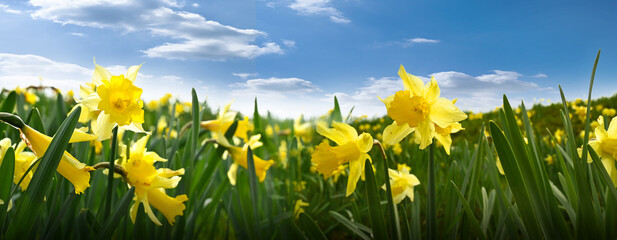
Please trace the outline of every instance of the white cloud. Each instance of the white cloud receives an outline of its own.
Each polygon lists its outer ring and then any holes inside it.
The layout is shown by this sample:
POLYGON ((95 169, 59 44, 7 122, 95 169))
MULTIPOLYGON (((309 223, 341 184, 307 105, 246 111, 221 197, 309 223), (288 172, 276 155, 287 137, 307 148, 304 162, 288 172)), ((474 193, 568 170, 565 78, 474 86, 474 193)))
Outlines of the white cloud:
POLYGON ((242 29, 229 26, 207 19, 201 15, 186 11, 174 10, 173 8, 182 7, 179 3, 169 0, 147 1, 128 0, 118 1, 100 0, 84 1, 62 0, 31 0, 29 4, 38 8, 30 15, 36 19, 45 19, 60 23, 99 28, 106 28, 128 32, 146 31, 153 35, 168 38, 173 41, 141 51, 150 57, 158 57, 172 59, 194 59, 225 60, 231 58, 253 58, 266 54, 282 54, 283 50, 277 43, 268 41, 259 42, 258 40, 266 36, 265 32, 253 29, 242 29))
POLYGON ((548 76, 548 75, 543 73, 539 73, 531 77, 536 78, 547 78, 548 76))
POLYGON ((413 38, 405 40, 410 43, 438 43, 439 41, 439 40, 423 38, 413 38))
POLYGON ((192 7, 197 8, 200 6, 198 3, 195 3, 191 4, 192 7))
POLYGON ((12 14, 21 14, 22 12, 23 11, 12 9, 7 5, 3 4, 0 4, 0 11, 1 11, 12 14))
POLYGON ((233 76, 241 77, 239 78, 245 79, 249 77, 257 76, 259 74, 255 73, 232 73, 233 76))
POLYGON ((178 84, 183 84, 183 78, 178 76, 172 75, 161 76, 162 79, 171 83, 178 84))
POLYGON ((351 21, 345 17, 343 15, 340 11, 335 8, 331 6, 330 0, 296 0, 288 6, 294 10, 303 15, 317 15, 328 16, 332 22, 339 23, 350 23, 351 21))
POLYGON ((322 91, 311 83, 313 82, 298 78, 280 78, 272 77, 267 79, 250 79, 245 82, 232 84, 230 87, 238 87, 240 91, 259 92, 279 94, 294 93, 308 93, 322 91))
POLYGON ((284 39, 282 41, 285 46, 289 48, 294 48, 296 43, 296 42, 292 40, 288 40, 284 39))
POLYGON ((71 35, 80 37, 84 37, 86 35, 82 33, 73 32, 69 34, 71 34, 71 35))

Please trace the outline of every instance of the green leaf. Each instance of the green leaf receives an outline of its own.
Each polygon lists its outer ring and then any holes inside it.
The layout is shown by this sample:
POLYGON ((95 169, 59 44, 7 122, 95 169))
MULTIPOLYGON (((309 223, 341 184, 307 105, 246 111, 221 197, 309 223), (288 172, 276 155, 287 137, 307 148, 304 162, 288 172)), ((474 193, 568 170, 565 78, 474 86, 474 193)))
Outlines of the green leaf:
POLYGON ((0 107, 0 112, 5 112, 12 113, 15 107, 16 102, 16 98, 17 96, 15 91, 11 91, 7 96, 2 102, 2 104, 0 107))
POLYGON ((139 204, 137 213, 135 219, 134 227, 133 229, 134 239, 148 239, 147 234, 148 234, 146 226, 146 221, 149 221, 146 217, 143 204, 139 204))
POLYGON ((134 196, 135 187, 131 187, 124 195, 117 206, 116 209, 103 224, 101 229, 98 234, 98 239, 109 239, 114 233, 116 228, 122 219, 127 215, 129 210, 129 206, 134 196))
POLYGON ((330 117, 331 121, 342 122, 342 116, 341 111, 339 105, 339 103, 336 96, 334 96, 334 107, 330 117))
POLYGON ((109 172, 108 176, 106 198, 104 210, 104 219, 106 219, 110 216, 112 201, 114 187, 113 180, 114 182, 113 175, 113 168, 116 157, 118 126, 115 126, 112 131, 111 145, 111 149, 109 153, 109 161, 108 159, 109 167, 108 172, 109 172))
POLYGON ((373 237, 376 239, 389 239, 386 226, 381 207, 379 196, 371 162, 367 159, 365 162, 365 176, 366 180, 365 185, 367 201, 368 201, 370 221, 373 232, 373 237))
POLYGON ((436 227, 437 222, 436 215, 436 195, 435 191, 436 185, 435 177, 436 173, 435 167, 434 152, 434 143, 429 145, 428 162, 428 180, 427 189, 428 187, 427 206, 426 220, 427 228, 427 239, 438 239, 436 227))
POLYGON ((473 212, 469 204, 465 199, 462 194, 453 181, 450 181, 451 185, 455 190, 456 193, 463 205, 463 208, 469 218, 467 219, 471 219, 471 224, 472 228, 476 233, 477 236, 481 239, 487 239, 482 230, 478 221, 473 213, 473 212))
POLYGON ((606 170, 604 166, 599 157, 593 148, 588 144, 589 153, 593 161, 592 165, 594 165, 596 170, 596 171, 600 173, 601 178, 608 187, 608 192, 612 195, 614 199, 617 199, 617 190, 606 170))
POLYGON ((44 125, 41 118, 39 110, 37 108, 33 108, 29 113, 27 118, 26 119, 25 123, 32 127, 34 129, 40 132, 45 134, 46 133, 44 125))
POLYGON ((64 218, 64 216, 71 207, 76 196, 76 195, 73 188, 69 195, 65 200, 56 217, 52 222, 51 218, 50 217, 48 225, 51 224, 50 228, 48 229, 46 234, 45 235, 44 239, 54 239, 54 236, 60 224, 64 218))
POLYGON ((258 185, 258 181, 256 173, 255 166, 252 149, 248 146, 247 153, 248 176, 250 191, 250 196, 252 205, 251 208, 253 209, 254 225, 255 223, 254 229, 258 234, 258 236, 261 236, 260 232, 261 233, 259 225, 259 214, 258 185))
POLYGON ((258 107, 257 98, 255 98, 254 103, 254 113, 253 117, 254 129, 254 133, 259 133, 263 132, 263 127, 261 122, 261 118, 259 114, 258 107))
POLYGON ((504 134, 494 121, 490 121, 490 131, 497 151, 502 164, 507 181, 511 189, 521 215, 522 219, 527 231, 532 236, 543 236, 542 232, 539 225, 535 210, 534 210, 525 181, 523 180, 523 176, 517 162, 513 151, 504 134))
MULTIPOLYGON (((2 112, 13 113, 16 103, 16 98, 17 96, 15 91, 11 91, 4 100, 3 100, 1 105, 0 106, 0 112, 2 112)), ((0 132, 4 132, 6 128, 7 127, 3 124, 0 124, 0 132)))
POLYGON ((311 217, 304 213, 300 213, 299 218, 299 222, 306 235, 308 239, 312 240, 317 239, 323 239, 323 240, 327 239, 323 233, 319 228, 315 222, 311 217))
POLYGON ((0 199, 5 203, 0 206, 0 233, 2 230, 4 225, 4 221, 8 206, 10 202, 10 193, 11 187, 13 183, 14 170, 15 166, 15 157, 13 148, 9 147, 6 151, 4 157, 0 166, 0 199))
POLYGON ((372 239, 368 236, 362 231, 352 222, 345 217, 338 213, 334 211, 330 211, 329 213, 333 218, 346 227, 361 238, 365 240, 369 240, 372 239))
POLYGON ((54 176, 58 165, 65 151, 68 146, 68 142, 74 130, 82 108, 76 108, 62 124, 52 140, 50 145, 44 155, 23 197, 17 207, 15 217, 10 224, 6 236, 10 239, 18 238, 22 234, 31 230, 37 218, 32 216, 38 216, 40 210, 45 196, 49 191, 53 183, 52 179, 54 176))

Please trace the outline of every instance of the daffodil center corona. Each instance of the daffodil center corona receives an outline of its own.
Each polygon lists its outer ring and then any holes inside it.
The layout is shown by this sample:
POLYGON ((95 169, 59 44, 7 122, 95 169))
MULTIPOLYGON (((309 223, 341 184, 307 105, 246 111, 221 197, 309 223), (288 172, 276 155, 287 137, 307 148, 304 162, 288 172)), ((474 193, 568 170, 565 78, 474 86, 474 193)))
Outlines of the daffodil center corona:
POLYGON ((131 157, 126 165, 125 165, 129 180, 134 185, 138 183, 148 185, 157 174, 156 170, 152 163, 143 158, 143 154, 139 153, 132 153, 131 157))
POLYGON ((117 99, 110 104, 115 110, 119 112, 123 112, 130 104, 130 100, 121 98, 118 97, 117 99))
POLYGON ((429 105, 425 99, 424 97, 416 96, 415 96, 411 98, 411 113, 413 120, 414 121, 419 122, 423 120, 428 116, 429 110, 429 105))
POLYGON ((430 110, 430 106, 424 97, 420 96, 411 96, 410 91, 407 90, 403 91, 398 91, 395 96, 388 109, 388 113, 397 123, 402 124, 407 123, 410 127, 414 127, 418 126, 419 122, 423 121, 429 116, 430 110))

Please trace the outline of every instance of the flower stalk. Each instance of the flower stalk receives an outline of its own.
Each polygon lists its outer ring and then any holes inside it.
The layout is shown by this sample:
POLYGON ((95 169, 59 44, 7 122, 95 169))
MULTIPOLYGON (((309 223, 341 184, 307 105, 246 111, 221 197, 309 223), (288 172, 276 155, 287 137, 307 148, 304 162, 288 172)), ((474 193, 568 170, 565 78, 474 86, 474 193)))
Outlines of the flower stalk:
POLYGON ((429 157, 428 168, 428 180, 427 213, 427 239, 437 239, 436 231, 436 209, 435 178, 436 172, 435 168, 434 153, 434 143, 429 145, 429 154, 428 159, 429 157))

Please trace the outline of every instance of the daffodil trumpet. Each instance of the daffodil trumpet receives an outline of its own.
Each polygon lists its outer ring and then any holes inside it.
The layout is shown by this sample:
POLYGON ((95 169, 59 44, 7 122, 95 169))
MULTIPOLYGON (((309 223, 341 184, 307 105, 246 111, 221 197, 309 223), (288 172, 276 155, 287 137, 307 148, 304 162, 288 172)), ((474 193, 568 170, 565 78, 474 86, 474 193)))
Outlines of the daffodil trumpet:
MULTIPOLYGON (((24 123, 22 119, 15 115, 2 112, 0 115, 0 121, 4 122, 20 131, 21 138, 39 159, 45 153, 51 142, 52 138, 32 128, 24 123)), ((81 193, 90 186, 90 172, 94 169, 79 161, 69 153, 65 151, 57 168, 57 171, 74 185, 76 194, 81 193)), ((96 136, 85 133, 75 129, 74 132, 69 141, 70 143, 95 140, 96 136)))

